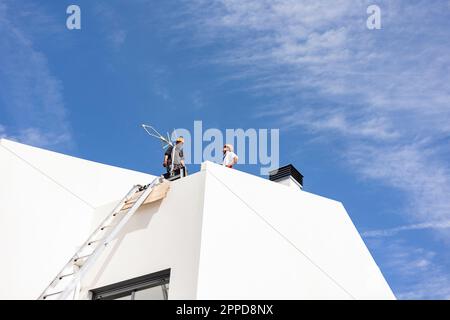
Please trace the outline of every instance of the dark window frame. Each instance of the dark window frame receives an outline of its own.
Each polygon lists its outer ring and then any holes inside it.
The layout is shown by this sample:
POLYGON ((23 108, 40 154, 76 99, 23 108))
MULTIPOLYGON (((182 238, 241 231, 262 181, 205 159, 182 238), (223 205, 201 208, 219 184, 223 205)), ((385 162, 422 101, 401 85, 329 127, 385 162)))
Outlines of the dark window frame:
POLYGON ((126 296, 133 295, 134 292, 144 290, 153 287, 165 285, 170 282, 170 273, 171 269, 167 269, 160 271, 156 272, 146 275, 130 279, 113 284, 105 286, 90 290, 92 300, 114 300, 126 296))

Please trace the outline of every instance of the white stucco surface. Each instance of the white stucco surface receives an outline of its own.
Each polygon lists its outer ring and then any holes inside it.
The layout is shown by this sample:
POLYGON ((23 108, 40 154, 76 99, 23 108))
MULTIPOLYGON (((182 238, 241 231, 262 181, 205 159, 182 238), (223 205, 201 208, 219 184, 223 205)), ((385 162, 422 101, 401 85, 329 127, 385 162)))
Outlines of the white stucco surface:
POLYGON ((202 171, 181 180, 173 182, 167 197, 160 204, 141 208, 121 236, 108 251, 91 276, 97 279, 85 281, 83 285, 85 299, 89 290, 170 268, 171 272, 169 299, 394 299, 392 292, 341 203, 287 186, 210 163, 204 163, 202 171))
POLYGON ((235 170, 231 170, 208 162, 203 168, 207 171, 205 186, 205 201, 203 215, 203 226, 197 297, 213 299, 394 299, 392 292, 341 203, 235 170))
MULTIPOLYGON (((201 234, 205 172, 200 172, 186 178, 172 182, 166 198, 154 204, 145 205, 138 210, 118 237, 108 247, 102 257, 82 284, 82 297, 87 299, 89 290, 170 268, 171 269, 169 299, 195 299, 196 295, 201 234)), ((98 214, 96 220, 100 222, 109 209, 98 214)))
POLYGON ((76 248, 85 240, 90 230, 94 212, 99 205, 119 199, 136 183, 148 183, 153 177, 142 173, 101 164, 64 155, 25 145, 1 138, 0 145, 0 249, 3 257, 0 266, 0 299, 36 299, 45 287, 73 254, 76 248))
MULTIPOLYGON (((171 268, 169 299, 394 299, 393 294, 342 204, 338 202, 242 172, 207 162, 202 165, 202 170, 183 179, 172 182, 166 198, 140 208, 82 281, 80 299, 88 299, 90 290, 166 269, 171 268)), ((35 299, 92 231, 134 184, 150 182, 153 177, 146 174, 104 165, 27 146, 1 139, 0 153, 0 248, 6 258, 0 266, 0 299, 35 299)))

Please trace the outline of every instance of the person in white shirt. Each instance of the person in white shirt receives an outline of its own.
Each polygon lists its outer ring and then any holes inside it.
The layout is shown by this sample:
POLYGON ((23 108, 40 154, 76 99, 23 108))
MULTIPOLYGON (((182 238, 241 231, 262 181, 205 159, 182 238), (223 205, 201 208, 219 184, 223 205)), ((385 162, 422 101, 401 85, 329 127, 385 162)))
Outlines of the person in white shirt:
POLYGON ((238 161, 238 157, 233 151, 233 146, 230 144, 225 144, 223 148, 223 166, 225 166, 229 168, 232 168, 234 164, 236 164, 238 161))

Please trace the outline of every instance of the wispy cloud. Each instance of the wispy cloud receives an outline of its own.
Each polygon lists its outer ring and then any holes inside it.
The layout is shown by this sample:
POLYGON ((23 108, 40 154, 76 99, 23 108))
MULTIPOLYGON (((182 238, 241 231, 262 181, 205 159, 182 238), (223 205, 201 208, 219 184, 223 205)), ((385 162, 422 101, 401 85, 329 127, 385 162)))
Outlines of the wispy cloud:
MULTIPOLYGON (((184 17, 191 17, 191 27, 196 33, 198 42, 212 48, 220 48, 208 62, 225 65, 231 74, 225 78, 229 81, 247 79, 248 86, 242 89, 257 95, 273 95, 280 105, 271 104, 253 112, 274 122, 273 126, 308 134, 313 140, 340 146, 335 152, 358 179, 374 181, 398 189, 406 198, 404 210, 397 212, 411 225, 385 230, 377 230, 366 233, 370 240, 385 240, 384 236, 395 235, 407 230, 426 230, 449 240, 450 232, 435 221, 450 221, 450 173, 448 148, 450 129, 450 57, 447 50, 450 45, 450 13, 447 2, 411 1, 377 1, 382 13, 382 30, 370 30, 366 29, 367 7, 374 2, 362 0, 313 1, 301 0, 266 1, 262 0, 190 0, 185 2, 184 17)), ((399 282, 394 284, 398 298, 450 298, 450 277, 447 269, 442 267, 436 257, 436 253, 403 244, 383 246, 381 256, 391 260, 384 264, 399 282)), ((187 18, 181 24, 187 28, 187 18)))
POLYGON ((359 177, 373 179, 404 191, 415 204, 404 211, 408 218, 415 221, 444 220, 450 218, 450 175, 447 156, 448 144, 440 142, 450 134, 450 88, 450 59, 447 53, 450 42, 448 7, 443 3, 431 5, 426 1, 377 1, 382 11, 382 29, 373 31, 366 29, 366 11, 369 1, 339 0, 330 5, 329 1, 284 0, 280 1, 244 1, 232 0, 210 1, 198 0, 186 2, 186 12, 192 16, 193 28, 197 33, 198 39, 206 45, 219 41, 225 44, 223 49, 212 61, 230 66, 233 73, 250 80, 249 90, 259 94, 271 93, 289 102, 287 108, 277 107, 276 125, 285 128, 302 129, 316 137, 321 135, 339 141, 345 154, 343 158, 359 177))
POLYGON ((450 299, 450 277, 444 263, 438 261, 439 256, 436 251, 427 249, 421 246, 408 244, 405 240, 398 238, 388 240, 381 238, 374 238, 367 241, 371 249, 379 259, 379 263, 383 265, 384 274, 396 289, 396 297, 400 299, 450 299))
MULTIPOLYGON (((3 110, 10 120, 7 126, 3 123, 3 136, 38 146, 70 148, 73 144, 70 127, 64 102, 62 84, 51 72, 45 55, 35 47, 31 33, 27 27, 28 16, 24 14, 33 8, 32 20, 38 25, 51 23, 47 16, 39 7, 31 5, 26 2, 18 4, 12 1, 2 1, 0 5, 0 30, 2 30, 2 37, 0 37, 0 57, 2 64, 0 71, 0 100, 3 110), (41 16, 43 21, 38 21, 41 16)), ((52 25, 47 29, 52 31, 52 25)))
POLYGON ((150 81, 149 86, 152 92, 156 95, 160 97, 164 100, 170 100, 171 98, 169 79, 171 74, 168 68, 160 65, 147 65, 144 69, 147 73, 150 81))
MULTIPOLYGON (((368 145, 357 145, 350 148, 346 156, 348 161, 365 177, 382 181, 402 191, 408 195, 408 204, 403 213, 407 219, 423 222, 448 220, 450 216, 450 202, 448 196, 450 192, 450 175, 447 162, 437 155, 438 151, 427 140, 421 141, 378 146, 368 145)), ((442 236, 449 237, 449 232, 441 232, 442 236)), ((434 231, 444 231, 439 228, 434 231)))
POLYGON ((190 97, 192 101, 192 106, 193 106, 195 110, 200 110, 204 108, 205 106, 204 97, 201 91, 199 90, 195 90, 190 96, 190 97))
POLYGON ((127 34, 124 30, 116 30, 115 32, 111 33, 109 37, 108 37, 115 48, 118 48, 122 46, 126 40, 127 34))
POLYGON ((56 134, 55 132, 49 131, 49 128, 26 128, 17 130, 10 130, 18 133, 13 134, 9 133, 6 127, 0 125, 0 138, 5 138, 11 140, 28 144, 34 146, 42 147, 46 147, 65 146, 61 148, 64 149, 72 145, 70 133, 66 133, 56 134))
POLYGON ((128 32, 124 26, 123 20, 121 14, 117 9, 117 3, 113 4, 109 2, 96 2, 93 7, 97 17, 102 21, 102 32, 105 38, 110 45, 116 50, 120 49, 124 44, 128 36, 128 32))
POLYGON ((388 229, 383 229, 366 231, 361 233, 362 236, 366 238, 379 237, 388 237, 396 235, 400 232, 417 230, 436 229, 446 229, 450 228, 450 219, 449 221, 429 222, 416 224, 406 225, 388 229))
POLYGON ((393 141, 401 135, 399 133, 389 119, 382 115, 378 116, 374 115, 367 117, 363 112, 347 112, 337 107, 330 110, 319 109, 303 107, 301 111, 291 110, 289 115, 283 114, 280 115, 280 121, 286 129, 302 127, 312 134, 321 134, 324 132, 331 132, 336 133, 346 138, 363 138, 378 141, 388 142, 393 141))

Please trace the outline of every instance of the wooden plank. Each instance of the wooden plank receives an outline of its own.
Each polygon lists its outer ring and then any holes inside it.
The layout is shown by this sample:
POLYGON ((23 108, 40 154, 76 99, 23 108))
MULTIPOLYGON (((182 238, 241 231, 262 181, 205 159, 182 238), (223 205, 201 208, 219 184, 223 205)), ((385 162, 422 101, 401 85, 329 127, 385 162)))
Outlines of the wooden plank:
POLYGON ((125 204, 122 208, 121 210, 125 210, 130 209, 133 205, 135 203, 127 203, 129 204, 125 204))
POLYGON ((136 192, 131 198, 124 202, 127 203, 131 203, 132 201, 132 203, 136 202, 139 197, 143 194, 144 190, 142 191, 136 192))
POLYGON ((158 185, 157 185, 144 202, 143 204, 147 204, 155 202, 164 198, 165 198, 170 188, 170 183, 168 182, 164 182, 158 185))
MULTIPOLYGON (((155 187, 147 198, 143 203, 142 205, 152 203, 162 199, 165 198, 170 188, 170 183, 168 182, 163 182, 155 187)), ((121 209, 120 211, 127 210, 133 207, 139 197, 144 191, 142 191, 134 194, 130 199, 126 201, 124 205, 121 209)))

